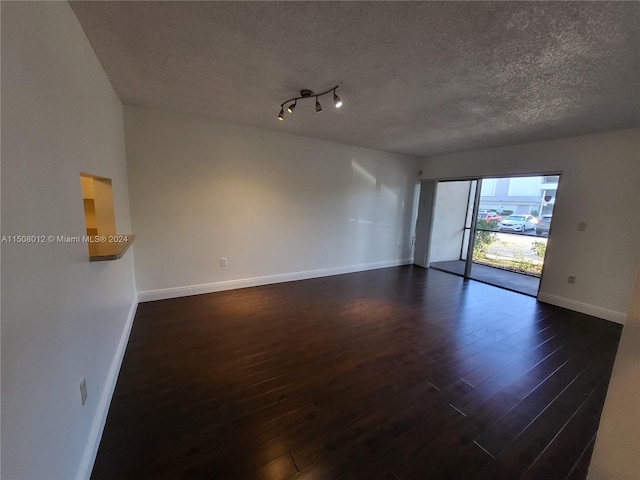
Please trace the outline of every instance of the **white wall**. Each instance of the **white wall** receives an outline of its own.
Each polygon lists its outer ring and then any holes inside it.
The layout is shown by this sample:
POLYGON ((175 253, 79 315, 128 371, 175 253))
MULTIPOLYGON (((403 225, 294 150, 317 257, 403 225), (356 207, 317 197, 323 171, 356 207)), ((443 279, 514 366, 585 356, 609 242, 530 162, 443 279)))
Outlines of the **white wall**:
MULTIPOLYGON (((2 413, 2 442, 1 475, 3 479, 70 479, 87 475, 102 422, 135 305, 135 292, 132 252, 115 262, 89 263, 86 244, 54 244, 22 245, 2 244, 2 413), (88 402, 81 407, 79 384, 81 376, 87 379, 88 402)), ((85 226, 79 173, 86 172, 112 178, 118 231, 130 233, 122 107, 67 2, 2 2, 2 235, 83 235, 85 226)))
POLYGON ((638 452, 640 445, 640 357, 637 350, 640 343, 640 268, 639 268, 631 306, 627 321, 624 327, 613 370, 602 415, 588 476, 589 480, 624 480, 640 478, 640 456, 638 452))
POLYGON ((205 118, 125 105, 125 126, 133 228, 136 235, 136 278, 141 300, 169 297, 410 262, 414 187, 418 180, 415 159, 376 151, 226 123, 205 118), (228 267, 220 267, 221 257, 228 258, 228 267))
POLYGON ((636 129, 500 148, 432 157, 421 161, 422 179, 438 179, 513 174, 562 172, 554 213, 552 235, 549 240, 539 299, 579 311, 623 323, 629 306, 635 277, 635 269, 640 259, 640 225, 638 213, 640 209, 640 130, 636 129), (568 275, 576 275, 576 285, 569 285, 566 280, 568 275), (587 222, 587 231, 577 231, 578 222, 587 222))

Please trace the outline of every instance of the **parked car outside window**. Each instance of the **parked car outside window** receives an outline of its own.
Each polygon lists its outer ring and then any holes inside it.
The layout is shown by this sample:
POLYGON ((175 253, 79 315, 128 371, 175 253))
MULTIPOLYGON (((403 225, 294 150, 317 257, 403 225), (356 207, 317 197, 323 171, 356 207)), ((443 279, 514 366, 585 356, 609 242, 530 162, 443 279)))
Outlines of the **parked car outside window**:
POLYGON ((511 215, 499 222, 498 227, 499 231, 509 230, 519 232, 524 232, 527 230, 533 230, 537 222, 536 218, 531 215, 511 215))
POLYGON ((550 225, 552 218, 552 214, 546 214, 539 218, 535 228, 537 235, 542 236, 547 235, 548 237, 550 225))
POLYGON ((502 220, 502 217, 495 212, 487 210, 483 210, 478 212, 478 220, 494 221, 498 221, 498 222, 502 220))

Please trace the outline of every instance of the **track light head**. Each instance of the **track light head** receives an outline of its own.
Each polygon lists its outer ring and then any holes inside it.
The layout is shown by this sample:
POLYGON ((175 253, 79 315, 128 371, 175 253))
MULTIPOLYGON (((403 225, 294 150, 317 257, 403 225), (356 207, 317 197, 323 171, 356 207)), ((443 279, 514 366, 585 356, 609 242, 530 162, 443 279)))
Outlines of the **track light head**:
POLYGON ((322 111, 322 107, 318 100, 317 96, 316 98, 315 109, 317 113, 323 112, 322 111))
POLYGON ((297 100, 292 104, 287 107, 287 109, 288 113, 292 114, 297 104, 297 100))
POLYGON ((333 98, 336 109, 341 107, 343 103, 340 97, 335 93, 335 88, 333 92, 333 98))
POLYGON ((284 110, 282 106, 278 116, 278 119, 282 121, 283 119, 284 121, 284 110))

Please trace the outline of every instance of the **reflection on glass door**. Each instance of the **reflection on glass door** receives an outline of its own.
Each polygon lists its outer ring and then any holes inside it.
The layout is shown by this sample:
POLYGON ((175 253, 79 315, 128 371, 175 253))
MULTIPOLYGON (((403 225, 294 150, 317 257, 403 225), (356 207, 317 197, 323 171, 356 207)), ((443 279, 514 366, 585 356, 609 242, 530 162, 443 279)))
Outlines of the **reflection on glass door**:
POLYGON ((469 230, 472 226, 472 213, 473 203, 469 198, 475 198, 478 180, 466 180, 464 181, 448 181, 438 182, 435 194, 433 221, 429 258, 431 267, 460 275, 465 275, 466 263, 471 235, 469 230))

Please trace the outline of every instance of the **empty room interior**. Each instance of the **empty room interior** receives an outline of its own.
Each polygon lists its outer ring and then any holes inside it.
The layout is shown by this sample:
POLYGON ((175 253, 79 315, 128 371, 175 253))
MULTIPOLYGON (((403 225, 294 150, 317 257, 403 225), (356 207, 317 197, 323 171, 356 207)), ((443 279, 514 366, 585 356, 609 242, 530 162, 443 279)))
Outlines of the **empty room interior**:
POLYGON ((1 479, 73 479, 590 480, 640 479, 640 2, 165 2, 1 1, 1 479), (515 280, 500 287, 479 273, 515 280), (457 264, 455 272, 436 267, 457 264))

